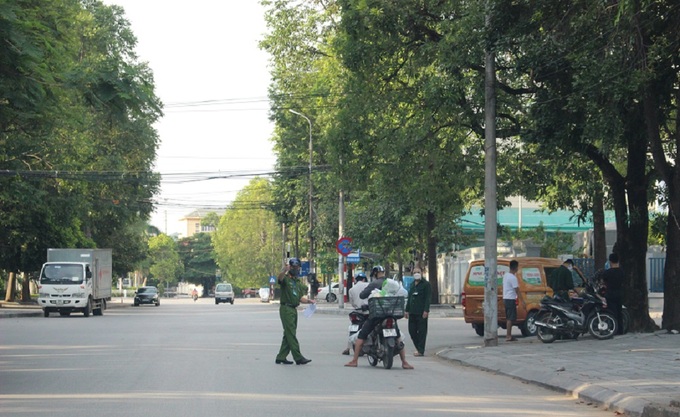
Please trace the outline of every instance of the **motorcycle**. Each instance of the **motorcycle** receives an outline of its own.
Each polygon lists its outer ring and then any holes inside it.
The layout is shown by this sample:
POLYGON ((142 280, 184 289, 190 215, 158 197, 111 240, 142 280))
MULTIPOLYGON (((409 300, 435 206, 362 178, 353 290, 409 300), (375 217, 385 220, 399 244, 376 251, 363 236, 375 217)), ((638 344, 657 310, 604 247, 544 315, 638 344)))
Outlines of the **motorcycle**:
POLYGON ((381 319, 365 340, 363 345, 361 354, 367 356, 368 361, 371 366, 377 366, 378 362, 382 362, 385 369, 391 369, 393 362, 394 356, 398 355, 403 347, 403 343, 398 342, 397 319, 404 317, 404 297, 373 297, 369 299, 369 319, 381 319))
POLYGON ((558 338, 566 338, 577 339, 579 335, 589 333, 598 340, 603 340, 611 338, 617 333, 617 322, 613 313, 607 310, 604 300, 598 296, 592 286, 588 284, 580 297, 568 301, 557 297, 553 298, 545 297, 541 302, 541 309, 536 317, 537 337, 544 343, 552 343, 558 338))
POLYGON ((194 293, 192 296, 194 302, 196 302, 198 299, 198 294, 194 293))

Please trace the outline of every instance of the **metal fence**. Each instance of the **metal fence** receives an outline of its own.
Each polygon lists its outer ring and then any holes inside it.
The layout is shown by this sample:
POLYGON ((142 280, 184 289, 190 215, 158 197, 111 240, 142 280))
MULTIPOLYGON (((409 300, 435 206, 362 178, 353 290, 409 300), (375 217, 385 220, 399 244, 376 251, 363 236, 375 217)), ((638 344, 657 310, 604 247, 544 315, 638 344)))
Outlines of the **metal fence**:
POLYGON ((648 265, 649 289, 650 292, 664 292, 664 278, 665 258, 651 258, 650 256, 648 265))

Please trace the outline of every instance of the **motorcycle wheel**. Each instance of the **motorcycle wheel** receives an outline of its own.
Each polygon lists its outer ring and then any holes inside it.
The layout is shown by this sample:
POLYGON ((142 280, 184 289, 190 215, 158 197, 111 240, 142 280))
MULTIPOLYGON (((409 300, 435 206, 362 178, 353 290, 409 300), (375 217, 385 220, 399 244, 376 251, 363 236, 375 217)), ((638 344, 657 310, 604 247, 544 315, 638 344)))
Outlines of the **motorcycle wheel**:
POLYGON ((383 361, 383 365, 385 369, 391 369, 393 364, 394 352, 395 347, 394 344, 394 340, 390 341, 386 339, 383 344, 384 354, 383 361))
MULTIPOLYGON (((557 336, 554 330, 541 326, 537 326, 536 332, 538 339, 545 343, 552 343, 556 340, 557 336)), ((551 312, 547 312, 539 315, 535 320, 549 324, 553 324, 557 325, 561 324, 561 319, 557 316, 553 316, 551 312)))
POLYGON ((617 322, 613 315, 607 312, 600 312, 599 315, 595 314, 588 319, 587 327, 590 334, 598 340, 605 340, 613 337, 617 330, 617 322))

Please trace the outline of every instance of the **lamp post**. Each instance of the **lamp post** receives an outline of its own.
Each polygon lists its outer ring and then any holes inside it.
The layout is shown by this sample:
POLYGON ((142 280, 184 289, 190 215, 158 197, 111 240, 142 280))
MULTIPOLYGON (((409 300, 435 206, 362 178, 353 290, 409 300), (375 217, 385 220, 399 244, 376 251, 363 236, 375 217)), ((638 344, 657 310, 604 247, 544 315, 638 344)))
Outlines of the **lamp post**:
POLYGON ((313 192, 312 175, 313 153, 312 128, 312 121, 305 115, 292 109, 289 109, 290 112, 306 119, 309 125, 309 166, 308 170, 309 180, 309 193, 308 197, 309 201, 309 261, 310 273, 315 272, 314 263, 314 243, 313 230, 314 226, 313 209, 312 202, 313 204, 313 192))

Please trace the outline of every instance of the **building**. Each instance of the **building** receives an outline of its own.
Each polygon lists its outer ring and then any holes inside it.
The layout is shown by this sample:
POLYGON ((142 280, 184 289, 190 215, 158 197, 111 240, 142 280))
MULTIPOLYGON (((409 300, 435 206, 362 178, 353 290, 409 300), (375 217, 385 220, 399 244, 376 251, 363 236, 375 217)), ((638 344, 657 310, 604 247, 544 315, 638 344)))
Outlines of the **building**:
POLYGON ((190 237, 197 233, 205 232, 210 233, 215 231, 215 226, 201 226, 201 220, 209 213, 215 213, 219 218, 224 214, 224 210, 204 209, 199 209, 191 212, 179 220, 183 225, 183 233, 184 237, 190 237))

